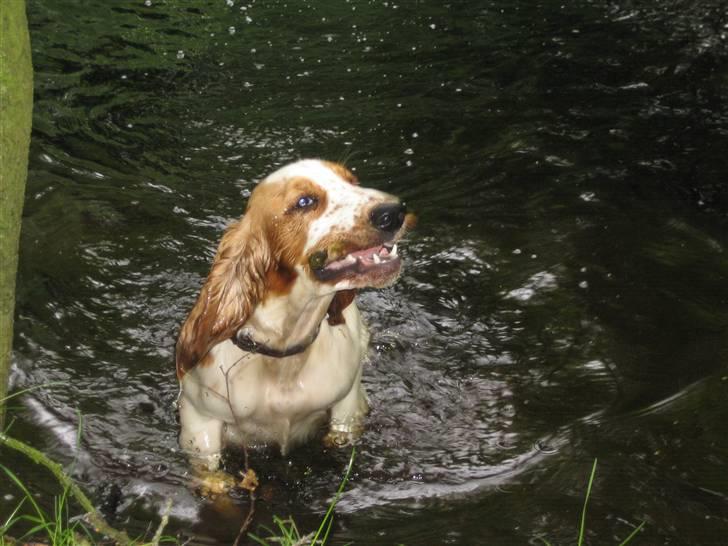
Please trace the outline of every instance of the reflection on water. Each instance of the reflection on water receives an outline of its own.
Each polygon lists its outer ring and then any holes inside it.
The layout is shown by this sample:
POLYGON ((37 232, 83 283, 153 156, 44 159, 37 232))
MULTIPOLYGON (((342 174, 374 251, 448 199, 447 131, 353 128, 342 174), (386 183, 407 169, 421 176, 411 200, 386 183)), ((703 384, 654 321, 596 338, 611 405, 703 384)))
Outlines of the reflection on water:
MULTIPOLYGON (((372 407, 347 493, 342 498, 334 543, 527 543, 544 534, 553 544, 572 541, 592 460, 600 461, 589 517, 590 540, 597 543, 625 537, 645 519, 644 543, 720 544, 728 529, 725 419, 728 301, 726 154, 728 115, 724 101, 728 22, 722 2, 608 3, 438 2, 323 2, 295 4, 242 2, 87 2, 31 0, 29 10, 36 75, 36 103, 19 277, 14 387, 60 382, 26 396, 13 431, 73 467, 75 476, 135 534, 171 496, 175 528, 191 531, 204 543, 229 543, 246 511, 244 497, 225 507, 199 499, 186 488, 188 467, 177 447, 173 347, 177 329, 199 288, 224 226, 241 212, 255 181, 287 161, 307 155, 345 161, 368 184, 403 196, 421 221, 403 248, 407 267, 398 285, 364 293, 358 298, 373 335, 365 381, 372 407)), ((284 459, 272 450, 252 453, 263 484, 257 522, 268 524, 271 514, 293 514, 303 529, 313 527, 341 478, 349 454, 309 444, 284 459)), ((8 497, 0 499, 3 514, 13 503, 8 497)))

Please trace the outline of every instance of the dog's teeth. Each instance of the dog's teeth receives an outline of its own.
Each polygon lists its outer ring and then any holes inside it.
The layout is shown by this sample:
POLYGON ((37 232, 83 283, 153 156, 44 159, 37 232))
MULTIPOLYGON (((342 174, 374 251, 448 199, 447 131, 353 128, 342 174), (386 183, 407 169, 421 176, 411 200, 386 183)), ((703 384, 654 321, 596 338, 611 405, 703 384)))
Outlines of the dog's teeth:
POLYGON ((350 265, 356 263, 357 259, 353 256, 350 254, 345 258, 344 263, 346 265, 350 265))
POLYGON ((393 256, 397 256, 397 244, 394 244, 391 251, 390 252, 390 256, 395 257, 393 256))
POLYGON ((373 261, 375 264, 379 264, 381 263, 381 259, 379 255, 380 254, 374 253, 372 256, 373 261))

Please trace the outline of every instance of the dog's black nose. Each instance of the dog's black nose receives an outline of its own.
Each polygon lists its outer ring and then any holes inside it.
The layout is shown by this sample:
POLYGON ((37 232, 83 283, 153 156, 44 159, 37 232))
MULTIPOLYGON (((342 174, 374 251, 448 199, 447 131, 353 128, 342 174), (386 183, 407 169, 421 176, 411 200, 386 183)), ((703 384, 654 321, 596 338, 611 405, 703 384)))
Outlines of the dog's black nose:
POLYGON ((387 232, 395 232, 401 227, 404 222, 406 213, 406 205, 402 203, 387 203, 378 206, 373 209, 370 214, 371 223, 379 230, 387 232))

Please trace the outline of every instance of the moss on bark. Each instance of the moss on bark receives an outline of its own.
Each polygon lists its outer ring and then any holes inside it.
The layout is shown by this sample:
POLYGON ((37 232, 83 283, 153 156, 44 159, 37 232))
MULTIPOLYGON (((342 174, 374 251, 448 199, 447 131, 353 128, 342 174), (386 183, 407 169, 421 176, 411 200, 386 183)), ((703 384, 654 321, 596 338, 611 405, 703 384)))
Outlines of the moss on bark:
MULTIPOLYGON (((24 0, 1 0, 0 5, 0 401, 6 395, 12 345, 15 302, 15 288, 21 218, 26 184, 32 112, 33 88, 30 42, 24 0)), ((4 416, 4 404, 0 402, 0 426, 4 416)))

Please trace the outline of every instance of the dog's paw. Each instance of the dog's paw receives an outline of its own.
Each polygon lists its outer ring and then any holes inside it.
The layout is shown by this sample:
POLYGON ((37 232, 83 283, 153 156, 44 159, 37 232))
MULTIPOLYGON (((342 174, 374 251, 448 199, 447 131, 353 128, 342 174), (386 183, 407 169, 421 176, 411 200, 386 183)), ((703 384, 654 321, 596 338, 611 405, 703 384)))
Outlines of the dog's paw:
POLYGON ((207 471, 199 473, 194 477, 193 484, 194 488, 201 497, 214 499, 219 496, 227 494, 236 487, 237 483, 233 476, 223 471, 207 471))
POLYGON ((354 439, 350 433, 341 431, 337 431, 331 430, 324 436, 323 441, 324 445, 329 448, 341 448, 353 443, 354 439))
POLYGON ((360 425, 348 425, 333 425, 333 423, 329 431, 325 436, 323 440, 325 446, 331 448, 339 448, 353 445, 357 439, 361 436, 364 428, 360 425))

